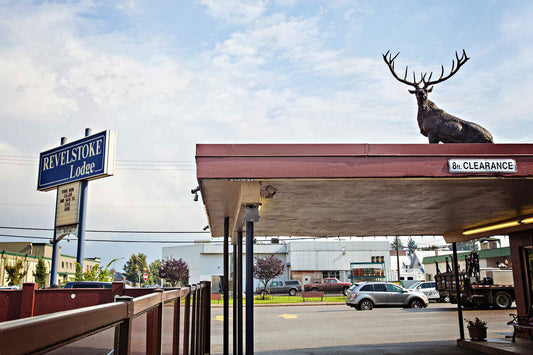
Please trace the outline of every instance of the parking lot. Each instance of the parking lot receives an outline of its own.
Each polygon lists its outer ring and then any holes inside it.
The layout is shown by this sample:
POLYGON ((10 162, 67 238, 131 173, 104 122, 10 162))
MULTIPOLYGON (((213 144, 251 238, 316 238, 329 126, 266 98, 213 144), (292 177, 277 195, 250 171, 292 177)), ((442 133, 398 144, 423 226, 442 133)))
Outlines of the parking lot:
MULTIPOLYGON (((300 349, 299 353, 343 353, 366 352, 385 353, 390 354, 403 353, 405 346, 440 347, 447 353, 466 354, 470 352, 455 347, 455 340, 459 337, 458 318, 455 304, 431 303, 427 309, 376 308, 371 311, 358 311, 344 305, 270 306, 255 306, 254 311, 254 347, 256 352, 288 353, 300 349)), ((464 319, 478 317, 488 322, 488 338, 502 338, 512 334, 512 328, 505 323, 510 320, 509 314, 517 310, 463 310, 464 319)), ((212 353, 222 353, 223 312, 222 308, 212 308, 212 353)))

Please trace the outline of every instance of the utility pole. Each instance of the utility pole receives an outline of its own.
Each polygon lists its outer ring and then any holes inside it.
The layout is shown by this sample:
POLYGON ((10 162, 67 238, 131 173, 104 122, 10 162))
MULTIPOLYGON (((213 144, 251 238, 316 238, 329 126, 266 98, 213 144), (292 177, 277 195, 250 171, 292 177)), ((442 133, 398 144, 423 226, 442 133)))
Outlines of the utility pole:
POLYGON ((397 278, 399 284, 400 282, 400 269, 399 252, 399 241, 398 236, 396 236, 395 241, 396 245, 397 261, 397 278))

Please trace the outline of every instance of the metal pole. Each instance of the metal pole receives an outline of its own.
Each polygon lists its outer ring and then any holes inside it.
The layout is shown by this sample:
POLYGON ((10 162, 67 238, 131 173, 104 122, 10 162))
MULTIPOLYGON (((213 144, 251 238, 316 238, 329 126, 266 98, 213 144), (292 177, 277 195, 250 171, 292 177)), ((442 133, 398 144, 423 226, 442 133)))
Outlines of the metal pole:
POLYGON ((237 300, 238 304, 237 306, 238 316, 238 328, 237 332, 238 336, 238 354, 241 355, 243 354, 243 309, 242 311, 243 301, 242 295, 243 293, 243 251, 243 234, 242 230, 237 232, 238 242, 238 296, 237 300))
MULTIPOLYGON (((80 265, 83 272, 84 247, 85 239, 85 225, 87 205, 88 181, 83 179, 80 183, 80 190, 79 213, 78 235, 77 236, 78 240, 77 257, 77 261, 80 265)), ((92 132, 90 128, 85 128, 85 137, 90 136, 92 132)))
POLYGON ((223 271, 224 274, 223 279, 223 350, 224 354, 229 354, 229 292, 228 287, 229 271, 228 273, 229 249, 228 243, 229 237, 229 217, 224 217, 224 240, 223 271))
MULTIPOLYGON (((56 232, 56 218, 57 210, 54 214, 54 225, 52 243, 53 248, 52 253, 51 269, 50 282, 50 286, 57 284, 57 274, 59 254, 59 241, 56 240, 57 237, 56 232)), ((56 203, 54 207, 55 211, 57 209, 57 204, 59 196, 59 186, 56 190, 56 203)), ((61 137, 60 144, 61 145, 67 144, 67 137, 61 137)))
POLYGON ((253 311, 253 272, 253 231, 254 223, 247 221, 246 224, 246 355, 252 355, 254 350, 254 346, 253 342, 254 336, 253 311))
POLYGON ((233 314, 233 324, 232 328, 233 334, 233 353, 235 354, 237 353, 238 333, 236 332, 237 326, 237 301, 236 303, 238 293, 237 290, 237 269, 238 265, 237 258, 237 246, 236 242, 233 246, 232 254, 233 266, 233 308, 232 306, 233 314))
POLYGON ((465 339, 464 332, 464 328, 462 308, 461 290, 459 282, 459 268, 457 254, 456 242, 452 243, 454 261, 453 262, 455 276, 456 290, 457 305, 460 337, 461 341, 465 339))
POLYGON ((400 283, 400 269, 399 246, 398 236, 397 235, 395 240, 396 242, 397 261, 397 279, 399 285, 400 283))

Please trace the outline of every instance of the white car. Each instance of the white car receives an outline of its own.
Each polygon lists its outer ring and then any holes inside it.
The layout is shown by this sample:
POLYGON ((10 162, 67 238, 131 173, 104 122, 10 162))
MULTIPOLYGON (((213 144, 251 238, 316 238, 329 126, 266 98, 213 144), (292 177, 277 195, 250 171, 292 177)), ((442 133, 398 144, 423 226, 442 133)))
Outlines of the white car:
POLYGON ((447 301, 447 297, 441 297, 439 293, 436 289, 436 283, 433 281, 428 281, 426 282, 419 282, 412 285, 409 289, 410 291, 419 292, 420 292, 426 295, 429 300, 431 301, 431 300, 439 302, 449 302, 449 298, 447 301))

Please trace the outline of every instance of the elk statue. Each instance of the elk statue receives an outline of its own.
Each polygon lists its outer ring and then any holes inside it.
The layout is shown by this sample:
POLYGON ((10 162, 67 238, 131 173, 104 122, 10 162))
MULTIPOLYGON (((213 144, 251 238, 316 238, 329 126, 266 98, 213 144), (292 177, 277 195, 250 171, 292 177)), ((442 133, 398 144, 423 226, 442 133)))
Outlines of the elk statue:
POLYGON ((436 80, 431 81, 432 72, 426 80, 427 73, 421 74, 419 81, 416 81, 416 75, 413 71, 413 81, 407 81, 408 67, 406 66, 404 78, 403 79, 396 74, 394 67, 394 61, 400 53, 398 52, 393 58, 389 51, 383 55, 383 58, 390 70, 393 76, 399 81, 407 85, 414 87, 414 90, 409 90, 410 94, 415 94, 418 106, 418 110, 417 119, 421 134, 429 138, 429 143, 493 143, 493 139, 491 133, 481 126, 475 123, 466 121, 452 115, 437 107, 437 105, 428 99, 428 93, 432 92, 433 86, 446 80, 453 76, 468 59, 464 49, 461 58, 455 53, 457 61, 457 65, 455 68, 455 61, 452 61, 452 67, 450 73, 444 77, 444 65, 442 68, 440 78, 436 80))

